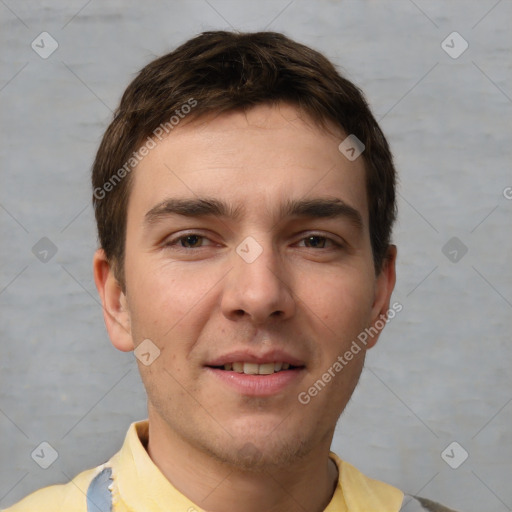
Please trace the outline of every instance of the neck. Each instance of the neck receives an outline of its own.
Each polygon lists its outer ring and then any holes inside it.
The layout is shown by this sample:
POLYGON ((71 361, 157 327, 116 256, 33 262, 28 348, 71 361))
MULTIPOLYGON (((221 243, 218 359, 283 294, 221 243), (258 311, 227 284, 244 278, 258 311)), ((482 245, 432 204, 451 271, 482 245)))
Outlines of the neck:
POLYGON ((242 470, 222 462, 192 446, 168 428, 163 421, 150 415, 148 453, 154 463, 174 487, 198 506, 211 512, 261 512, 261 510, 276 512, 296 510, 301 511, 321 512, 328 506, 338 482, 338 472, 335 464, 329 457, 329 450, 331 439, 299 461, 291 467, 263 467, 257 471, 242 470))

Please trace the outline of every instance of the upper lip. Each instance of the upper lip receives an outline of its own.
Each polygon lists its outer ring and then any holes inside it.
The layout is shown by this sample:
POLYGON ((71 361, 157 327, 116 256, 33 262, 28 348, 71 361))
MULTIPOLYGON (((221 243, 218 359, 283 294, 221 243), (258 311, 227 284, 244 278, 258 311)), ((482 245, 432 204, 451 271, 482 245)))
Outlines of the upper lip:
POLYGON ((290 354, 283 350, 279 349, 270 350, 260 354, 250 350, 245 350, 235 350, 212 359, 207 362, 205 366, 222 366, 225 364, 237 362, 245 362, 258 364, 262 364, 274 362, 279 362, 288 363, 292 366, 305 366, 304 362, 298 358, 290 354))

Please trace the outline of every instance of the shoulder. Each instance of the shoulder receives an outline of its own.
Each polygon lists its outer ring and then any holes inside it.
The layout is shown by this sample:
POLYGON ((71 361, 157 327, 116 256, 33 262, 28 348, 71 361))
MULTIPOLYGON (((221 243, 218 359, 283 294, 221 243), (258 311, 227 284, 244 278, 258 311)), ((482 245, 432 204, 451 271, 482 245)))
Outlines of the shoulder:
POLYGON ((52 485, 38 490, 30 494, 17 503, 6 509, 2 509, 2 512, 76 512, 86 512, 87 508, 87 502, 86 498, 88 487, 91 481, 101 470, 102 466, 85 471, 79 474, 67 484, 52 485))
POLYGON ((423 498, 405 494, 404 501, 402 507, 400 510, 404 512, 458 512, 453 509, 444 506, 440 504, 430 500, 423 498))
POLYGON ((331 452, 330 456, 337 465, 339 472, 339 484, 343 492, 343 496, 347 505, 353 504, 355 509, 368 510, 391 510, 401 512, 457 512, 457 511, 430 500, 405 493, 398 489, 383 482, 369 478, 349 463, 340 459, 335 453, 331 452))

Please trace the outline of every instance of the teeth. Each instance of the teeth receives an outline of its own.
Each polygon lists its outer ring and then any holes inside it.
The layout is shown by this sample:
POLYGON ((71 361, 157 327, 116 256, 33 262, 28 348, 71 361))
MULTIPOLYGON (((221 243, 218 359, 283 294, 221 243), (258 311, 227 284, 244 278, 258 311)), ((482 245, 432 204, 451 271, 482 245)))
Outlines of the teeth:
POLYGON ((232 362, 233 371, 240 373, 243 373, 244 369, 244 363, 242 362, 234 362, 233 364, 232 362))
POLYGON ((266 375, 273 374, 274 372, 274 363, 265 363, 267 364, 263 364, 259 365, 258 372, 261 375, 266 375))
POLYGON ((244 363, 243 366, 243 372, 244 374, 257 375, 259 372, 259 365, 254 363, 244 363))
POLYGON ((274 362, 261 364, 245 362, 235 362, 224 364, 224 370, 251 375, 269 375, 282 370, 287 370, 291 367, 289 363, 278 362, 274 362))

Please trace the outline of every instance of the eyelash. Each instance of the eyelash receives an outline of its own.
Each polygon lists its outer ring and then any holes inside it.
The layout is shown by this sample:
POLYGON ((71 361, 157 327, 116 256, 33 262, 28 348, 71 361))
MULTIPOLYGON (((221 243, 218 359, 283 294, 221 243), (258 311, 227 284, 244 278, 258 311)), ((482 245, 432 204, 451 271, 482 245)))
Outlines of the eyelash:
MULTIPOLYGON (((177 245, 181 241, 187 238, 187 237, 194 236, 198 237, 202 239, 206 239, 211 241, 208 237, 197 232, 191 232, 171 239, 164 243, 164 247, 168 248, 172 248, 178 250, 190 251, 196 249, 204 248, 206 246, 193 247, 189 248, 177 245)), ((321 247, 318 249, 325 249, 333 248, 340 249, 344 247, 343 244, 338 242, 331 238, 321 234, 315 233, 310 233, 303 237, 298 241, 302 242, 309 238, 315 237, 325 239, 326 243, 332 244, 332 247, 321 247)), ((313 247, 305 247, 311 249, 316 249, 313 247)))

